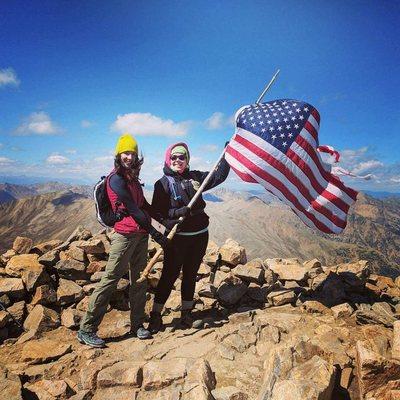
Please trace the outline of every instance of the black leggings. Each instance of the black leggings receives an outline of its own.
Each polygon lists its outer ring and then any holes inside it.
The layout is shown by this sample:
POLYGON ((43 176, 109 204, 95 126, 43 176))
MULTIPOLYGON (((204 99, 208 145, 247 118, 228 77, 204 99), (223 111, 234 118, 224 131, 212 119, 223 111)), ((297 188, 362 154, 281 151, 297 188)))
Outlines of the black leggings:
POLYGON ((176 235, 173 240, 171 248, 166 250, 164 257, 163 268, 160 280, 157 287, 155 297, 155 303, 161 304, 165 304, 172 290, 172 288, 182 269, 183 275, 181 289, 181 296, 183 301, 192 301, 194 295, 196 280, 196 276, 207 247, 209 235, 208 231, 198 235, 188 236, 176 235))

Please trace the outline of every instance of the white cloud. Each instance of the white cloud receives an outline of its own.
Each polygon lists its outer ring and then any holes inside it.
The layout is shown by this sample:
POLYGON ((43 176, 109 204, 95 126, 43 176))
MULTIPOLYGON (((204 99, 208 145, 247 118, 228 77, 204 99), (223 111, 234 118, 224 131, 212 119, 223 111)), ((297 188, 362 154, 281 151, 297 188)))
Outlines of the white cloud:
POLYGON ((211 130, 215 130, 220 129, 223 127, 225 118, 223 113, 219 112, 215 112, 205 121, 205 125, 207 129, 211 130))
POLYGON ((97 157, 94 158, 94 161, 99 162, 103 162, 112 161, 114 160, 114 156, 108 155, 107 156, 103 156, 97 157))
POLYGON ((65 150, 65 153, 68 154, 76 154, 77 152, 77 150, 75 149, 69 149, 65 150))
POLYGON ((177 123, 172 120, 165 120, 149 113, 127 113, 129 114, 118 115, 116 120, 111 127, 114 130, 121 132, 128 132, 137 136, 185 136, 190 128, 190 121, 186 121, 177 123))
POLYGON ((23 136, 32 135, 52 135, 60 133, 61 129, 53 122, 48 114, 42 111, 40 112, 35 112, 31 113, 29 117, 25 119, 25 120, 14 132, 15 135, 23 136))
POLYGON ((6 157, 0 157, 0 165, 5 166, 15 163, 15 160, 10 159, 6 157))
POLYGON ((95 125, 95 123, 91 121, 87 120, 82 120, 81 123, 81 127, 84 128, 89 128, 95 125))
POLYGON ((20 82, 15 72, 12 68, 8 68, 0 70, 0 87, 8 85, 17 86, 21 83, 20 82))
POLYGON ((61 155, 57 153, 53 153, 46 159, 46 163, 52 165, 60 165, 67 164, 71 161, 68 158, 61 155))
POLYGON ((205 127, 209 130, 216 130, 221 129, 228 126, 234 126, 234 115, 229 117, 225 116, 223 113, 219 112, 214 112, 204 123, 205 127))
POLYGON ((366 172, 375 171, 375 170, 383 167, 384 165, 383 163, 377 160, 367 160, 369 161, 361 162, 353 168, 353 173, 358 174, 364 173, 366 172))

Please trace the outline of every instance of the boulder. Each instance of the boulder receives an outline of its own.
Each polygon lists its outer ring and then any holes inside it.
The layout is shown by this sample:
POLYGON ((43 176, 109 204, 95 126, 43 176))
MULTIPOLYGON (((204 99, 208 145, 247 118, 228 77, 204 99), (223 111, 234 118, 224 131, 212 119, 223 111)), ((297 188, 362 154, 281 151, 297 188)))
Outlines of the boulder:
POLYGON ((104 271, 97 271, 99 272, 94 272, 90 277, 90 281, 94 283, 99 282, 106 274, 106 272, 104 271))
POLYGON ((309 278, 313 278, 318 275, 322 273, 323 273, 323 269, 321 263, 318 259, 311 259, 313 260, 305 261, 303 264, 304 268, 306 268, 308 272, 308 276, 309 278))
MULTIPOLYGON (((374 309, 360 309, 355 312, 356 319, 359 324, 381 324, 387 327, 392 327, 396 319, 393 314, 388 313, 383 310, 382 306, 374 306, 374 309)), ((379 304, 378 302, 374 304, 379 304)))
POLYGON ((16 251, 12 249, 8 249, 6 252, 1 255, 1 258, 2 262, 6 262, 14 256, 17 255, 16 251))
POLYGON ((59 256, 60 251, 58 250, 52 250, 50 251, 45 253, 39 257, 38 261, 43 265, 46 267, 50 268, 55 266, 59 260, 60 259, 59 256))
POLYGON ((245 248, 235 241, 231 239, 227 239, 223 246, 218 250, 221 255, 223 263, 224 262, 235 266, 239 264, 246 264, 247 260, 245 248))
POLYGON ((7 295, 3 294, 4 295, 0 295, 0 302, 4 305, 2 306, 7 307, 11 305, 12 303, 10 299, 7 295))
POLYGON ((86 254, 101 254, 105 253, 105 247, 103 241, 99 239, 96 239, 92 238, 92 239, 85 241, 84 241, 78 245, 79 248, 83 250, 86 254))
POLYGON ((55 311, 45 307, 39 304, 35 306, 26 319, 24 323, 24 330, 33 330, 39 333, 52 330, 56 328, 60 325, 60 318, 59 314, 55 311))
POLYGON ((323 274, 318 275, 313 281, 312 285, 315 292, 315 296, 324 304, 330 307, 345 302, 347 298, 346 292, 344 288, 343 282, 340 277, 336 274, 331 272, 327 275, 323 274), (318 279, 318 285, 319 286, 315 287, 314 282, 318 279))
POLYGON ((65 380, 51 380, 43 379, 45 380, 40 380, 34 383, 26 383, 23 387, 36 394, 38 399, 48 400, 55 399, 65 399, 70 398, 71 395, 75 394, 75 391, 69 386, 65 380))
POLYGON ((263 303, 267 302, 267 296, 270 291, 270 287, 268 285, 264 285, 260 287, 258 284, 254 283, 250 283, 247 290, 247 294, 251 299, 261 303, 263 303))
POLYGON ((262 266, 254 266, 254 263, 247 263, 246 265, 238 264, 233 270, 232 268, 232 273, 246 282, 254 282, 260 284, 264 283, 264 270, 260 267, 262 266))
POLYGON ((170 309, 168 310, 176 311, 180 309, 181 303, 181 295, 180 291, 174 290, 172 290, 165 304, 165 309, 170 309))
POLYGON ((224 282, 218 287, 217 292, 217 296, 221 304, 225 305, 229 307, 235 305, 243 296, 247 291, 247 287, 244 283, 239 280, 235 282, 224 282))
POLYGON ((35 293, 30 304, 34 306, 35 305, 39 304, 43 305, 47 305, 55 303, 57 300, 57 294, 56 292, 51 285, 47 284, 46 285, 42 285, 36 288, 35 293))
POLYGON ((6 272, 9 276, 16 277, 21 277, 23 271, 28 270, 35 271, 43 269, 43 266, 39 263, 37 254, 23 254, 21 255, 17 255, 11 258, 7 263, 6 268, 6 272))
POLYGON ((3 376, 0 376, 0 389, 1 397, 6 400, 23 400, 22 391, 22 385, 19 377, 20 376, 8 373, 3 376))
POLYGON ((89 278, 89 275, 87 274, 85 264, 81 262, 71 259, 67 260, 59 260, 55 266, 60 277, 65 279, 74 280, 85 280, 89 278))
POLYGON ((41 265, 38 267, 22 270, 22 279, 28 292, 32 292, 39 286, 47 283, 51 281, 50 277, 46 271, 44 266, 41 265))
POLYGON ((208 265, 213 266, 216 264, 218 257, 219 252, 219 248, 217 244, 213 241, 209 241, 205 256, 203 258, 204 263, 208 265))
POLYGON ((277 275, 279 280, 291 280, 299 282, 304 281, 308 279, 308 271, 298 260, 290 259, 286 260, 285 259, 274 259, 268 259, 263 262, 268 266, 268 268, 271 270, 277 275))
POLYGON ((112 311, 107 312, 99 328, 98 332, 99 336, 105 339, 121 337, 127 334, 130 330, 130 320, 129 311, 121 311, 114 309, 110 310, 112 311))
POLYGON ((143 381, 142 388, 147 391, 150 390, 158 390, 171 385, 173 383, 181 381, 185 378, 186 374, 186 359, 182 358, 176 358, 172 364, 170 360, 162 361, 150 361, 144 365, 143 370, 143 381))
POLYGON ((289 376, 290 380, 294 380, 300 382, 305 382, 309 383, 309 387, 314 389, 317 394, 316 399, 329 400, 332 398, 332 393, 334 385, 336 373, 335 367, 317 355, 314 355, 311 359, 295 367, 290 371, 289 376))
POLYGON ((60 343, 61 342, 49 339, 41 339, 39 340, 29 341, 23 346, 21 354, 21 361, 30 363, 31 364, 37 364, 56 360, 67 353, 71 352, 72 348, 70 344, 60 343))
POLYGON ((130 386, 135 387, 140 387, 142 383, 142 372, 143 363, 130 361, 122 361, 116 363, 111 366, 105 368, 100 371, 97 376, 97 387, 101 388, 110 387, 130 386))
POLYGON ((206 263, 202 262, 200 265, 198 272, 198 275, 204 276, 208 276, 210 274, 211 270, 211 268, 206 263))
POLYGON ((103 243, 106 255, 107 254, 109 254, 111 246, 110 242, 106 234, 102 233, 100 233, 93 236, 93 240, 99 240, 103 243))
POLYGON ((233 386, 223 386, 225 387, 218 388, 212 391, 212 395, 215 400, 248 400, 249 396, 245 393, 239 389, 233 386))
POLYGON ((83 240, 87 240, 91 238, 92 237, 92 233, 87 229, 82 226, 78 226, 71 234, 64 243, 70 244, 71 243, 74 241, 83 240))
POLYGON ((391 381, 397 381, 397 385, 400 385, 400 362, 393 360, 388 360, 377 353, 371 350, 366 342, 357 341, 356 346, 356 352, 357 374, 359 386, 360 398, 383 398, 384 395, 390 391, 391 381))
POLYGON ((330 309, 320 302, 319 301, 311 300, 307 300, 302 304, 301 309, 308 313, 313 314, 320 314, 331 315, 332 313, 331 309, 330 309))
POLYGON ((78 328, 81 320, 83 316, 83 312, 71 307, 68 308, 63 310, 61 314, 61 325, 62 325, 70 329, 78 328))
MULTIPOLYGON (((93 397, 90 397, 91 400, 106 400, 104 399, 111 400, 140 400, 140 398, 138 395, 140 393, 137 388, 126 387, 122 386, 117 389, 112 387, 102 388, 97 389, 93 397)), ((157 391, 157 400, 172 400, 180 398, 178 397, 172 397, 168 390, 165 398, 157 391)), ((150 398, 146 397, 145 400, 153 400, 150 398)))
POLYGON ((87 273, 92 274, 96 272, 104 271, 106 267, 107 263, 106 261, 91 261, 86 269, 87 273))
POLYGON ((208 361, 202 358, 198 358, 192 362, 187 362, 187 375, 185 381, 185 388, 199 386, 206 388, 208 392, 214 389, 216 385, 216 379, 214 374, 208 361))
POLYGON ((225 281, 230 277, 230 274, 219 270, 217 270, 215 274, 213 285, 217 288, 225 281))
POLYGON ((27 237, 17 236, 14 241, 13 244, 12 248, 16 253, 21 254, 25 254, 29 253, 33 245, 33 240, 27 237))
POLYGON ((395 321, 393 325, 393 332, 392 357, 398 360, 400 360, 400 321, 395 321))
POLYGON ((296 300, 297 297, 294 291, 295 290, 277 290, 269 293, 267 297, 269 303, 275 306, 278 306, 286 304, 294 304, 296 300))
POLYGON ((196 292, 199 296, 203 298, 214 299, 215 297, 216 290, 215 286, 211 284, 207 281, 201 280, 196 285, 196 292))
POLYGON ((9 313, 5 311, 1 310, 0 313, 0 329, 5 327, 10 319, 11 319, 9 313))
POLYGON ((350 263, 340 264, 335 267, 335 271, 348 285, 357 287, 365 285, 366 281, 369 276, 371 272, 371 268, 367 260, 360 260, 359 261, 350 263))
POLYGON ((350 304, 346 303, 342 303, 344 304, 340 304, 331 308, 331 310, 335 318, 343 318, 350 317, 354 311, 350 304))
POLYGON ((78 247, 73 246, 65 250, 60 252, 60 259, 63 260, 73 259, 81 262, 85 262, 87 258, 85 253, 84 250, 78 247))
POLYGON ((11 315, 14 320, 21 325, 25 317, 26 311, 26 305, 25 301, 20 301, 15 303, 11 306, 7 308, 7 312, 11 315))
POLYGON ((57 300, 59 304, 63 306, 78 302, 84 297, 84 293, 82 287, 70 280, 60 278, 59 285, 57 291, 57 300))
POLYGON ((90 391, 88 390, 78 390, 76 394, 68 398, 70 399, 67 400, 90 400, 92 397, 92 395, 90 391))
POLYGON ((55 249, 64 242, 60 240, 55 239, 55 240, 46 241, 36 245, 32 248, 32 253, 36 253, 40 256, 46 253, 55 249))
POLYGON ((18 278, 1 278, 0 281, 0 295, 6 295, 11 299, 17 300, 20 299, 24 298, 25 292, 25 288, 22 279, 18 278))
POLYGON ((264 280, 267 285, 272 286, 277 282, 278 278, 277 274, 276 274, 267 266, 266 265, 264 272, 264 280))

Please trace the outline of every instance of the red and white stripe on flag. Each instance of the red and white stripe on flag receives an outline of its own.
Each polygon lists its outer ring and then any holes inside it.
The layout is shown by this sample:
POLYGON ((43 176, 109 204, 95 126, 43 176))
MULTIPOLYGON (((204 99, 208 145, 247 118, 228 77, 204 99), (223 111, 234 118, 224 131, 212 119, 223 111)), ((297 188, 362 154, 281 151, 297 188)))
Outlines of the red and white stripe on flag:
POLYGON ((335 176, 331 174, 323 168, 321 157, 317 150, 318 133, 319 129, 319 113, 314 109, 297 137, 288 150, 284 153, 261 137, 249 131, 238 126, 234 136, 227 147, 225 157, 230 166, 243 181, 261 184, 264 188, 273 194, 290 207, 307 226, 317 229, 325 233, 336 234, 342 232, 346 225, 349 208, 356 200, 357 192, 347 187, 335 176))

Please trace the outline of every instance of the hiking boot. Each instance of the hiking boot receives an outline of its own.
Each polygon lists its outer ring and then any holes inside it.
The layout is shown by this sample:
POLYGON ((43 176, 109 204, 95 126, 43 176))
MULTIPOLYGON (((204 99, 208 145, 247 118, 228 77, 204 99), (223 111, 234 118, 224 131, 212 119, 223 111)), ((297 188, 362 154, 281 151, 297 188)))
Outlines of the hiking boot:
POLYGON ((143 325, 141 325, 135 329, 131 331, 133 335, 139 339, 143 340, 152 338, 150 331, 144 328, 143 325))
POLYGON ((95 332, 84 332, 86 331, 79 330, 77 334, 77 338, 80 343, 85 344, 92 347, 99 348, 104 348, 105 346, 105 341, 99 337, 97 335, 95 332))
POLYGON ((163 325, 161 314, 161 313, 153 311, 150 314, 150 318, 148 328, 149 331, 153 334, 157 333, 162 329, 163 325))
POLYGON ((179 322, 179 326, 183 329, 188 329, 192 328, 193 322, 192 310, 182 310, 181 313, 181 317, 179 322))

